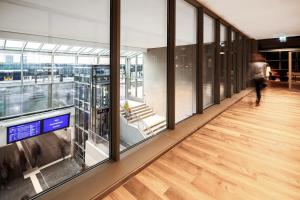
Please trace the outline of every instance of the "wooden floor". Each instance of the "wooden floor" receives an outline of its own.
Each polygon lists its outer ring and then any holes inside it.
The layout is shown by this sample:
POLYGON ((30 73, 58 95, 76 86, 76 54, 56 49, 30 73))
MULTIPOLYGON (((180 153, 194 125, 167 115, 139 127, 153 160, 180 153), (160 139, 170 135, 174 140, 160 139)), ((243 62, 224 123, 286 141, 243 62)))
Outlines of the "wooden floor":
POLYGON ((280 200, 287 200, 291 199, 300 200, 300 93, 287 91, 283 89, 267 88, 264 92, 260 106, 255 106, 255 98, 253 92, 182 142, 110 194, 104 199, 109 200, 127 199, 125 200, 138 199, 144 200, 153 199, 195 199, 199 200, 216 199, 233 200, 237 199, 280 200))

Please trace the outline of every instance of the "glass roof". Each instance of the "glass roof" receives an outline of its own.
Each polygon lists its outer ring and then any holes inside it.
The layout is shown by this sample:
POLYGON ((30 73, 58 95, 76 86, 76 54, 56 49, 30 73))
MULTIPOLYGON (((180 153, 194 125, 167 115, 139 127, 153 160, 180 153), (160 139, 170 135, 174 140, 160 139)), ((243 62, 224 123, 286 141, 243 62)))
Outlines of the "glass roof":
POLYGON ((5 48, 16 49, 22 49, 25 43, 26 42, 20 41, 10 40, 6 40, 5 48))
POLYGON ((61 45, 57 50, 57 51, 62 52, 64 52, 70 48, 68 45, 61 45))
POLYGON ((1 39, 0 40, 0 48, 3 48, 4 46, 5 40, 1 39))
POLYGON ((50 52, 54 50, 54 48, 58 45, 54 44, 45 43, 45 45, 44 43, 41 49, 43 51, 49 51, 50 52))
MULTIPOLYGON (((43 42, 24 41, 12 40, 0 39, 0 48, 6 50, 4 49, 11 50, 15 50, 19 51, 23 50, 29 52, 31 51, 38 52, 56 53, 55 52, 61 53, 72 54, 85 55, 102 56, 106 56, 106 57, 110 55, 110 50, 106 48, 88 47, 75 46, 64 44, 43 43, 43 42)), ((124 57, 132 57, 138 55, 142 53, 141 51, 129 50, 121 50, 121 56, 124 57)))
POLYGON ((27 42, 26 47, 25 45, 25 49, 38 50, 39 50, 40 46, 41 48, 41 43, 35 42, 27 42))
POLYGON ((93 48, 87 47, 89 48, 85 48, 81 53, 87 54, 90 53, 93 48))
POLYGON ((72 47, 70 47, 72 48, 68 51, 72 53, 76 53, 83 47, 76 46, 72 47))

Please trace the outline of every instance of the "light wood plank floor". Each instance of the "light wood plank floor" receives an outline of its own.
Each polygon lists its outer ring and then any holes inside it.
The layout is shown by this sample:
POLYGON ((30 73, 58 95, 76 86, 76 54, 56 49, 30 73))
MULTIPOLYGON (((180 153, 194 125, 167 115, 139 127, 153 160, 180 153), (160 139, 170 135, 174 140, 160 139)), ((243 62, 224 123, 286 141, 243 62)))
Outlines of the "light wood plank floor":
POLYGON ((263 93, 262 101, 260 106, 255 106, 255 97, 253 92, 189 137, 175 147, 117 189, 105 198, 106 200, 137 199, 145 200, 152 199, 187 199, 208 200, 212 199, 233 200, 237 199, 262 200, 300 200, 300 93, 292 92, 283 89, 267 88, 263 93))

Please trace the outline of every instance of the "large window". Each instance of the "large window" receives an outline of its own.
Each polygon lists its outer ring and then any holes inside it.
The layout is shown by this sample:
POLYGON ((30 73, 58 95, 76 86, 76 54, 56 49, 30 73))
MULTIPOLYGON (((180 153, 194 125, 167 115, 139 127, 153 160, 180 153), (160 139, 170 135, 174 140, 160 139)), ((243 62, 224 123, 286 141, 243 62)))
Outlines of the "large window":
POLYGON ((121 0, 121 64, 120 68, 121 96, 120 130, 121 140, 121 150, 136 144, 158 133, 166 128, 166 95, 167 91, 166 87, 167 67, 167 0, 121 0))
POLYGON ((225 98, 226 89, 227 85, 226 86, 227 68, 227 47, 228 49, 227 42, 227 28, 225 25, 221 24, 220 25, 220 98, 221 100, 225 98))
POLYGON ((204 75, 203 73, 203 104, 204 108, 206 108, 212 105, 214 101, 214 77, 215 55, 215 20, 211 17, 205 14, 204 15, 204 34, 203 38, 204 46, 203 68, 204 75))
POLYGON ((0 200, 13 199, 28 199, 38 193, 43 192, 85 170, 109 158, 110 122, 110 68, 109 64, 110 50, 110 0, 99 0, 88 3, 84 1, 62 1, 36 1, 24 2, 18 5, 12 2, 0 2, 0 8, 6 12, 0 12, 0 133, 0 158, 1 178, 0 200), (20 141, 10 143, 6 138, 10 135, 22 137, 20 141), (3 174, 8 174, 7 178, 3 178, 3 174), (8 129, 11 125, 15 129, 8 129), (46 118, 52 118, 46 122, 46 118))
POLYGON ((176 0, 176 43, 175 56, 176 74, 175 81, 176 79, 175 92, 175 104, 176 108, 175 117, 175 121, 178 122, 190 116, 196 112, 196 60, 197 46, 196 48, 197 40, 197 9, 193 6, 183 0, 176 0))
POLYGON ((231 73, 231 94, 234 94, 237 88, 236 89, 237 85, 237 51, 236 46, 237 48, 236 41, 236 34, 233 30, 231 33, 231 42, 232 46, 231 55, 232 60, 231 73))

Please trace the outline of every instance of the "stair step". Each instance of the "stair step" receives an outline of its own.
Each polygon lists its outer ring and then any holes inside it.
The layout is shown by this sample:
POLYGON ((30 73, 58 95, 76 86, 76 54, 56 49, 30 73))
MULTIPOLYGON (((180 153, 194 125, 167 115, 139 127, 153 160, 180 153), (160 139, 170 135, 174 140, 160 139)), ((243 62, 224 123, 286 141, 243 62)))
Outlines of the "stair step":
MULTIPOLYGON (((130 107, 131 111, 134 112, 147 108, 150 108, 144 104, 144 105, 136 107, 130 107)), ((124 109, 122 108, 121 107, 120 111, 122 114, 125 113, 124 109)))
MULTIPOLYGON (((148 112, 146 111, 151 111, 153 110, 149 107, 147 107, 147 108, 136 111, 132 111, 131 114, 137 115, 143 113, 148 112)), ((125 116, 125 112, 121 114, 123 114, 123 116, 125 116)))
MULTIPOLYGON (((146 115, 138 116, 142 119, 143 119, 156 115, 154 112, 150 112, 150 113, 146 115)), ((138 121, 140 119, 136 118, 132 120, 128 120, 129 123, 133 123, 138 121)))
POLYGON ((148 129, 152 129, 156 127, 157 126, 158 126, 163 123, 166 123, 166 120, 163 119, 163 120, 156 122, 158 123, 153 124, 147 128, 142 131, 147 131, 148 129))
POLYGON ((166 120, 165 122, 157 124, 157 125, 145 132, 146 135, 152 134, 154 135, 166 129, 167 125, 166 120))
POLYGON ((137 114, 133 114, 129 117, 125 117, 126 119, 130 121, 131 120, 138 118, 142 118, 145 114, 146 115, 150 113, 154 113, 153 112, 152 110, 144 110, 146 111, 137 114))

